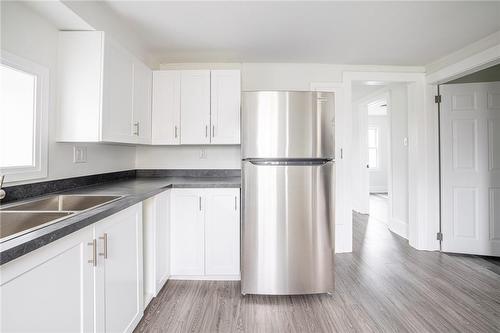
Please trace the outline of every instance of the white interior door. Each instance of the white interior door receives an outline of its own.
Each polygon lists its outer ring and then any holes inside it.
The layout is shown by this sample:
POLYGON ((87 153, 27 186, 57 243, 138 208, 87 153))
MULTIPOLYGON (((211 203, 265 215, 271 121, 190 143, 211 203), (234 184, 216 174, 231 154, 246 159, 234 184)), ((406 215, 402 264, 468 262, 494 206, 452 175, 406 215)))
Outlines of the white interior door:
POLYGON ((442 100, 440 107, 441 121, 441 157, 442 213, 441 220, 443 236, 442 247, 443 251, 450 252, 500 256, 500 82, 489 83, 456 84, 442 85, 440 89, 442 100))

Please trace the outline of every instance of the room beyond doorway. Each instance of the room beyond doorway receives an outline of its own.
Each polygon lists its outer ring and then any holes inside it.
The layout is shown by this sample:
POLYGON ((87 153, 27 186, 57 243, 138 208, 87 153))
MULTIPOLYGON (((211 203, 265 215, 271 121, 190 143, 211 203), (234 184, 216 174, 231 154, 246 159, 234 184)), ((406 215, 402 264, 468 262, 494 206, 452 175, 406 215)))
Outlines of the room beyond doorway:
POLYGON ((358 178, 354 181, 355 193, 353 205, 355 211, 364 214, 369 214, 370 218, 383 223, 390 230, 403 237, 408 238, 409 210, 408 165, 408 117, 410 88, 408 84, 404 82, 397 83, 389 82, 362 81, 352 83, 352 102, 354 165, 358 178))

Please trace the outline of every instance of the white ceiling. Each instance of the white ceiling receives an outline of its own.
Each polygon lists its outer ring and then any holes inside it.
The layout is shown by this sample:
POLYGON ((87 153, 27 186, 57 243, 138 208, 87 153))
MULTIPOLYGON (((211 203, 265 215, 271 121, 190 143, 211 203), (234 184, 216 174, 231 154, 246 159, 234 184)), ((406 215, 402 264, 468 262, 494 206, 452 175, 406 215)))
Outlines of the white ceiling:
POLYGON ((160 62, 308 62, 350 64, 402 65, 425 65, 499 30, 500 26, 500 2, 407 2, 317 2, 313 1, 277 2, 217 2, 111 1, 106 4, 130 27, 139 33, 147 50, 160 62))

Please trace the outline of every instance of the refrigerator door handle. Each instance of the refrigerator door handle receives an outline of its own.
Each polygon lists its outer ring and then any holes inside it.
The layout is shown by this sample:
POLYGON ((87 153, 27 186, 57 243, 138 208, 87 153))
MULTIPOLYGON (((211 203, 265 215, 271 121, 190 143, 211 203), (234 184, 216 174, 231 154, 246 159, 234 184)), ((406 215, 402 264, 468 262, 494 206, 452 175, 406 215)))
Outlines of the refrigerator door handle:
POLYGON ((333 161, 329 159, 318 159, 316 160, 248 160, 251 164, 259 166, 297 166, 318 165, 323 165, 327 163, 333 161))

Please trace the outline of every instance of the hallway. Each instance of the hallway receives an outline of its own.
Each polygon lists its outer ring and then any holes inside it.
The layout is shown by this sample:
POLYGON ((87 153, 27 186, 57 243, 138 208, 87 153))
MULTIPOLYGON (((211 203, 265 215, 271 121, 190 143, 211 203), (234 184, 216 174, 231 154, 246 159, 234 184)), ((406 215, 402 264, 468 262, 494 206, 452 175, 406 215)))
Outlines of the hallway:
POLYGON ((436 252, 416 251, 408 245, 406 240, 392 233, 381 223, 370 223, 366 215, 354 214, 353 227, 353 252, 335 255, 336 290, 333 296, 323 295, 271 297, 267 296, 240 296, 238 282, 190 281, 169 281, 157 297, 151 302, 135 332, 333 332, 494 332, 500 330, 500 276, 494 272, 497 266, 479 257, 452 255, 436 252))

